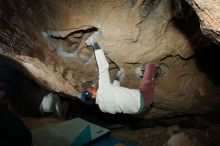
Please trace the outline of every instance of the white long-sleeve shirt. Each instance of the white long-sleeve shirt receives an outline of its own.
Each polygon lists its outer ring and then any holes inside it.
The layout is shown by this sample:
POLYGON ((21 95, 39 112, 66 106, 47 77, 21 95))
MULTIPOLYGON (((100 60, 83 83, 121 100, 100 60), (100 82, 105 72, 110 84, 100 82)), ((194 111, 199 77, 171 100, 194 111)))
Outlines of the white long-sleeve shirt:
POLYGON ((95 54, 98 67, 99 71, 99 87, 97 91, 96 102, 102 112, 105 112, 113 114, 118 113, 123 113, 134 114, 142 111, 143 109, 143 97, 141 97, 141 94, 139 90, 135 89, 131 89, 123 87, 121 87, 119 81, 115 80, 113 84, 111 84, 109 74, 109 70, 108 72, 109 65, 107 61, 104 53, 102 49, 97 49, 99 50, 95 50, 95 54))

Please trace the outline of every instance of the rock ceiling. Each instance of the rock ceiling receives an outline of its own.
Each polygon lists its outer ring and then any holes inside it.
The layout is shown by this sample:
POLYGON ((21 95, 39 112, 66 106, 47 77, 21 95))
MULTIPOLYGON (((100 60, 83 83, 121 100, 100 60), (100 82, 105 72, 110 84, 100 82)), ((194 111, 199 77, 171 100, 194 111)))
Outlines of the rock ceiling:
POLYGON ((127 87, 132 88, 137 88, 141 79, 135 76, 135 69, 149 62, 152 62, 160 66, 160 75, 156 82, 156 99, 155 106, 148 116, 167 115, 174 113, 193 112, 198 113, 214 110, 217 105, 219 98, 219 94, 216 88, 208 79, 196 66, 195 60, 189 59, 199 48, 207 46, 212 40, 219 45, 220 39, 220 11, 220 2, 216 0, 209 0, 205 1, 199 0, 188 1, 166 0, 101 0, 38 0, 37 2, 33 0, 23 0, 17 1, 1 0, 0 19, 0 53, 3 57, 11 59, 20 64, 15 67, 44 87, 49 90, 57 92, 63 92, 74 97, 79 98, 81 92, 89 83, 98 81, 96 62, 92 51, 84 43, 85 39, 95 31, 99 30, 103 33, 99 39, 99 43, 104 50, 110 64, 110 73, 112 78, 119 68, 124 68, 126 73, 126 77, 122 84, 127 87), (207 104, 206 97, 214 100, 207 104))

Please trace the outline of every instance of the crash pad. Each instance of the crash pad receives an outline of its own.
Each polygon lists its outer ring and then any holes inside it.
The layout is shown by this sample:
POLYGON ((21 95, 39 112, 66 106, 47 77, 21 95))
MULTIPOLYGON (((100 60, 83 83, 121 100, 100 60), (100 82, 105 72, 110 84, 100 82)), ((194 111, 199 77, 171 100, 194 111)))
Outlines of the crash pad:
POLYGON ((77 146, 84 145, 104 136, 109 135, 110 132, 111 131, 105 128, 94 124, 80 118, 76 118, 62 123, 56 124, 52 124, 44 127, 31 130, 32 135, 33 139, 33 145, 36 146, 77 146))

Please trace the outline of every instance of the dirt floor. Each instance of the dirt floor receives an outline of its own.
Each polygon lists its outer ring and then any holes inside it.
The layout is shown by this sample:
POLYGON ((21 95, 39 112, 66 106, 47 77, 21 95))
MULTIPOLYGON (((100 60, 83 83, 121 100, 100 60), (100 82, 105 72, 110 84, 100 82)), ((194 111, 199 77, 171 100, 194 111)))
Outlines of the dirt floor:
POLYGON ((142 146, 162 146, 167 142, 170 137, 169 133, 168 132, 168 128, 160 127, 157 127, 153 128, 147 128, 139 130, 131 130, 133 131, 127 130, 112 130, 112 137, 122 140, 135 145, 142 146))

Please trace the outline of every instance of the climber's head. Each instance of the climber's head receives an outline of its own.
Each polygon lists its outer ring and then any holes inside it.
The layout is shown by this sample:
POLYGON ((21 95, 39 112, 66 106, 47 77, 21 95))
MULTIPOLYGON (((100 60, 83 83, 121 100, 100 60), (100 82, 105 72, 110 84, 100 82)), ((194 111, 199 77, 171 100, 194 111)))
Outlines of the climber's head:
POLYGON ((85 104, 90 105, 95 103, 96 96, 97 90, 98 89, 94 87, 91 87, 87 88, 83 93, 82 91, 81 97, 81 101, 85 104))

